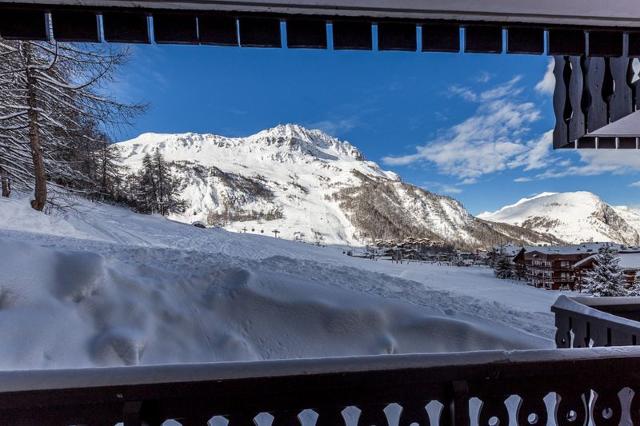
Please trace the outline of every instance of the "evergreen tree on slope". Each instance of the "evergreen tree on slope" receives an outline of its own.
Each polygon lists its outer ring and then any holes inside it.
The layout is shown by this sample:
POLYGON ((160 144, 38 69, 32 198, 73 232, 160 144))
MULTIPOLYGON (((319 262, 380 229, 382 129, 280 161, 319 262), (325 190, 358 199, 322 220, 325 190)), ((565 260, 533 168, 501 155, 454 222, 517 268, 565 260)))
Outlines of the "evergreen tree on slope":
POLYGON ((134 203, 138 211, 145 213, 158 213, 162 215, 167 215, 173 212, 180 212, 184 211, 184 201, 179 198, 179 182, 172 175, 168 164, 160 153, 156 152, 153 156, 146 154, 142 161, 142 167, 134 184, 133 192, 135 198, 134 203))
POLYGON ((585 291, 597 297, 624 296, 628 295, 628 291, 625 287, 625 280, 624 275, 619 265, 619 261, 614 250, 608 247, 603 247, 595 257, 594 268, 588 272, 585 281, 585 291))
POLYGON ((496 263, 495 262, 494 272, 497 278, 502 279, 507 279, 512 277, 512 271, 511 264, 508 257, 502 254, 498 259, 496 263))

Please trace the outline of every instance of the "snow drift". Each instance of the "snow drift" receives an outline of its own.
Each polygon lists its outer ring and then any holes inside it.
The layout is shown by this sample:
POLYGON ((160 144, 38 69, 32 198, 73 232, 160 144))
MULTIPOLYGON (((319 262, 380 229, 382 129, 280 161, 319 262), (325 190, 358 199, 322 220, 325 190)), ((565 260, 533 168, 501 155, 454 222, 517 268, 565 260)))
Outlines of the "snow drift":
MULTIPOLYGON (((373 262, 345 257, 340 248, 325 248, 270 238, 188 226, 158 217, 138 215, 122 209, 79 200, 75 211, 49 216, 25 209, 19 226, 5 222, 11 212, 27 204, 27 199, 0 200, 0 369, 51 368, 360 355, 552 347, 552 316, 527 310, 533 305, 508 307, 488 299, 501 296, 489 286, 489 272, 465 270, 468 276, 420 265, 394 270, 388 262, 373 262), (475 276, 478 284, 487 283, 483 295, 468 297, 455 281, 475 276), (458 288, 455 294, 414 280, 437 278, 433 284, 458 288), (397 275, 412 273, 412 281, 397 275), (24 232, 34 227, 40 233, 24 232), (42 232, 52 225, 52 233, 42 232)), ((548 309, 549 299, 535 309, 548 309)))

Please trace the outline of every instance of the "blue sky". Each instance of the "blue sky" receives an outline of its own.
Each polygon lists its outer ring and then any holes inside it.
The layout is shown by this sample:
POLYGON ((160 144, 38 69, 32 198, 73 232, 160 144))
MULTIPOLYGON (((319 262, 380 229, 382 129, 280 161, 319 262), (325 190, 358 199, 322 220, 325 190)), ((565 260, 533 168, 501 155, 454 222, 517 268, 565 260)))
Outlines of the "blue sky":
POLYGON ((296 123, 326 131, 357 146, 368 158, 397 173, 406 181, 436 192, 449 194, 461 201, 473 214, 495 209, 524 197, 544 191, 591 190, 610 203, 640 205, 640 152, 580 152, 552 151, 549 132, 554 124, 550 90, 554 81, 549 79, 549 57, 518 55, 443 54, 408 52, 350 52, 326 50, 303 50, 151 45, 133 47, 131 60, 112 89, 115 96, 129 100, 149 102, 151 110, 117 138, 126 139, 144 132, 207 132, 231 136, 244 136, 281 123, 296 123))

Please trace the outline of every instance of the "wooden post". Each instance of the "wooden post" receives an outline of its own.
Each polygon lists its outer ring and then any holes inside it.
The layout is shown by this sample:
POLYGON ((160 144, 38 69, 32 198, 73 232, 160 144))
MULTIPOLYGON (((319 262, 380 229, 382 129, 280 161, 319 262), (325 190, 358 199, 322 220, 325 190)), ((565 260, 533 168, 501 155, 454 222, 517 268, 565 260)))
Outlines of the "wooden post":
POLYGON ((469 400, 468 396, 469 388, 467 381, 454 381, 452 384, 453 392, 453 396, 450 407, 450 424, 453 426, 470 426, 469 400))
POLYGON ((129 401, 124 404, 123 411, 123 426, 142 426, 141 413, 142 406, 142 402, 136 401, 129 401))

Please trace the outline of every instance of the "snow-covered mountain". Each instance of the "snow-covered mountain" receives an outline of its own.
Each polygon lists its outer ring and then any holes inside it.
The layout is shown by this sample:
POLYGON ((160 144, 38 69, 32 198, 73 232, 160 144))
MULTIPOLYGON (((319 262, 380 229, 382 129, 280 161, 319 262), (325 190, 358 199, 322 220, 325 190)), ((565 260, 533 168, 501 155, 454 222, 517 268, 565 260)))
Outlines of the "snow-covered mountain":
POLYGON ((610 206, 593 193, 583 191, 575 192, 557 193, 545 192, 529 198, 523 198, 514 204, 506 206, 494 212, 486 212, 479 215, 483 219, 491 221, 503 222, 539 232, 548 233, 568 242, 577 243, 589 241, 595 241, 599 242, 610 241, 631 245, 637 245, 640 241, 640 211, 624 206, 610 206))
POLYGON ((376 163, 366 160, 359 150, 347 142, 341 141, 318 130, 311 130, 288 123, 247 137, 232 138, 210 134, 144 134, 134 139, 117 144, 126 165, 135 171, 140 168, 144 155, 159 150, 172 165, 173 171, 181 181, 181 195, 187 205, 186 212, 173 218, 188 223, 199 221, 237 231, 275 235, 284 238, 338 244, 361 244, 372 239, 398 239, 410 236, 450 241, 467 246, 487 246, 500 241, 513 240, 535 243, 552 242, 554 238, 516 227, 479 220, 468 213, 460 203, 452 198, 435 194, 404 182, 394 173, 382 170, 376 163))

